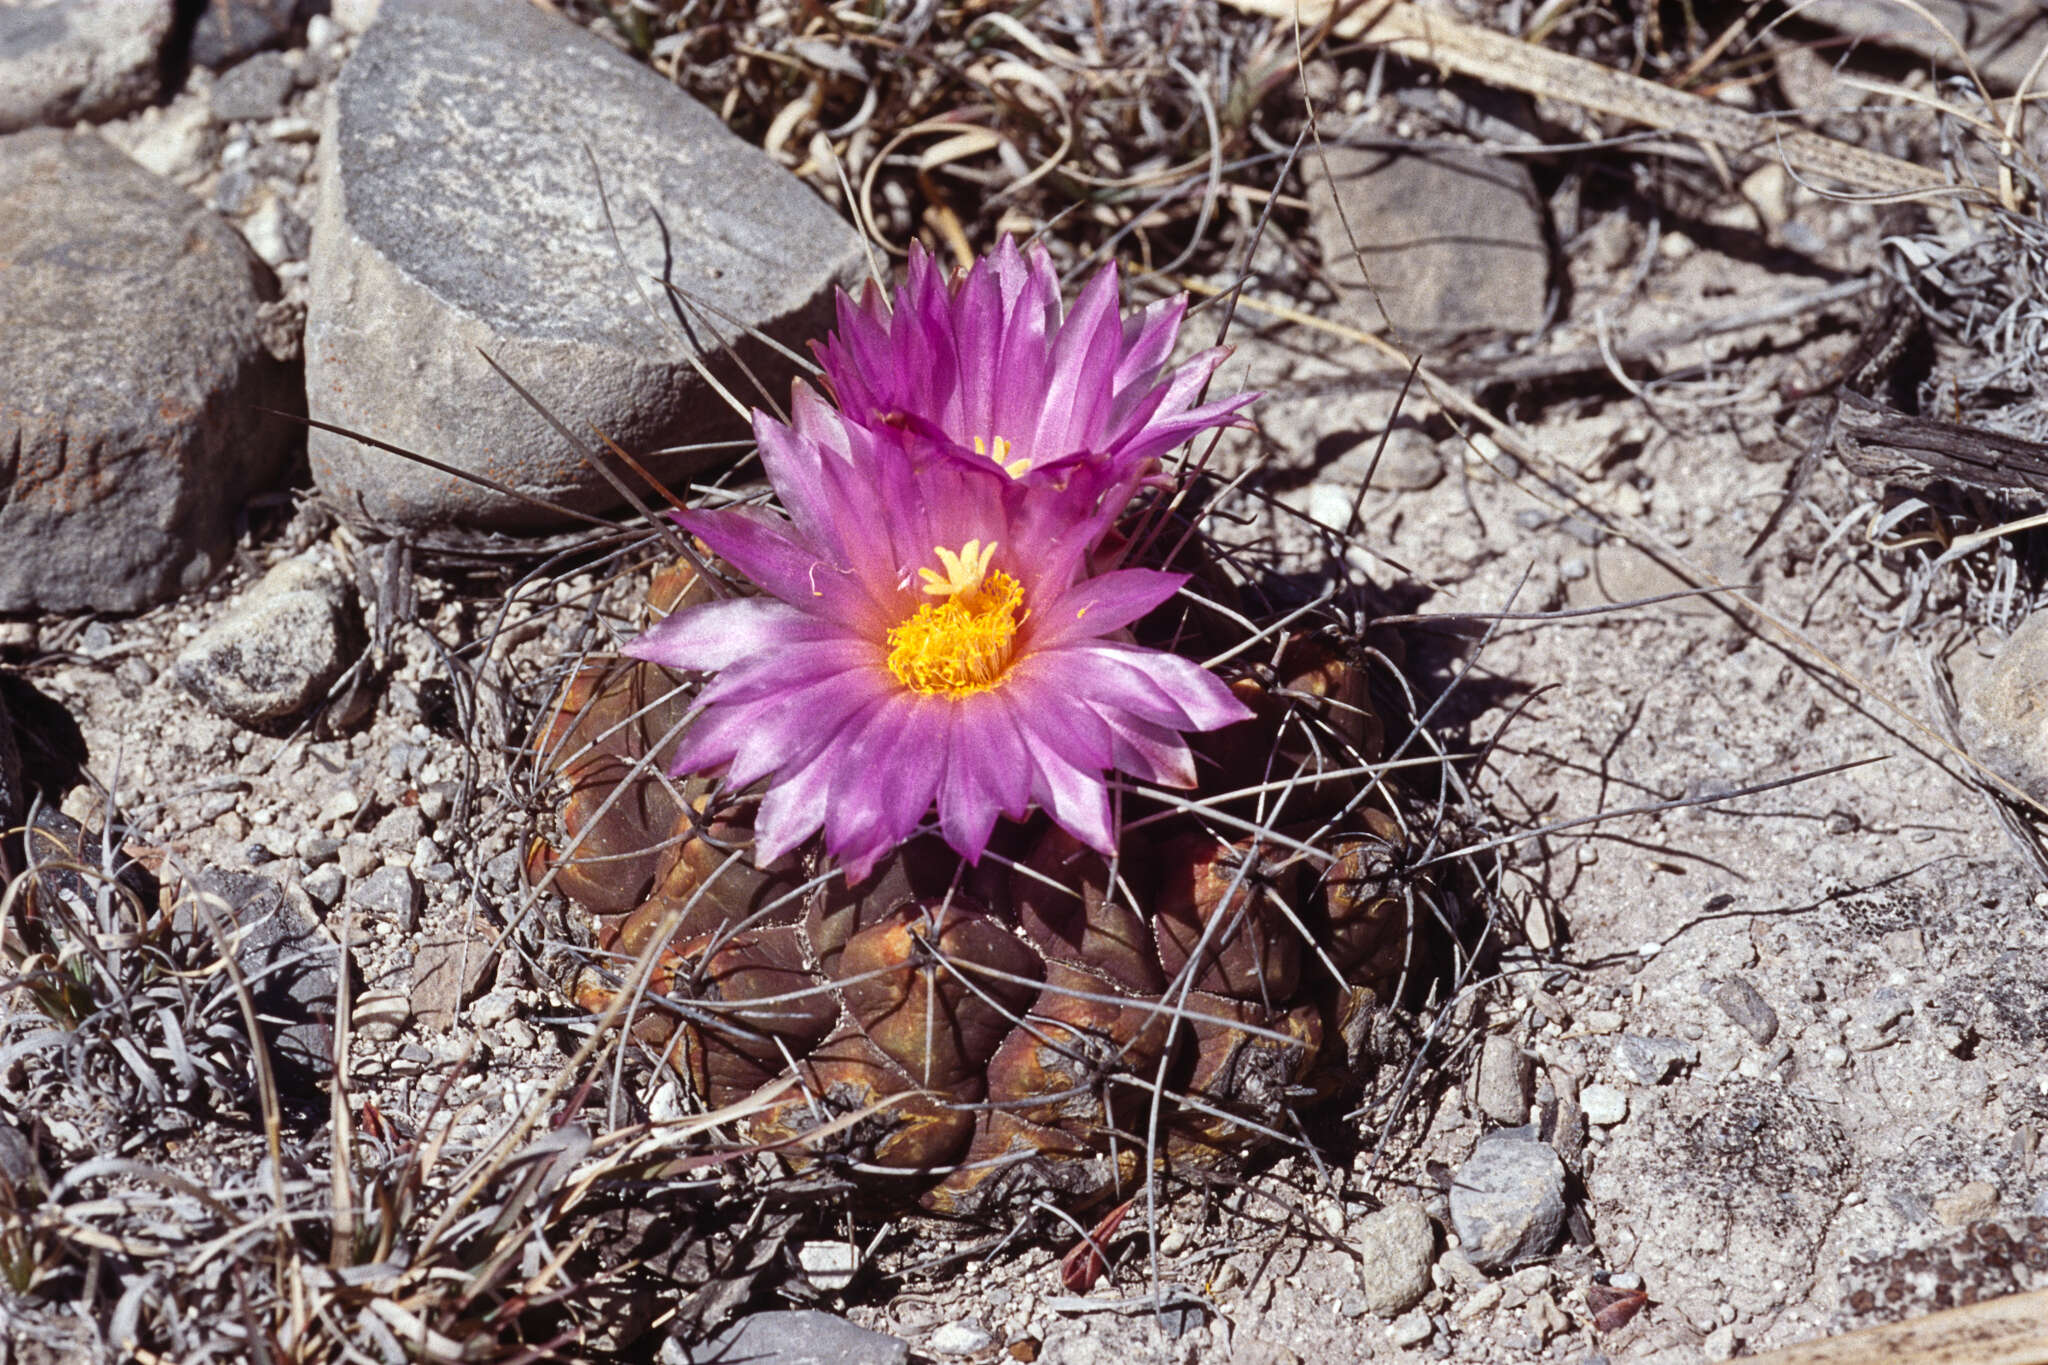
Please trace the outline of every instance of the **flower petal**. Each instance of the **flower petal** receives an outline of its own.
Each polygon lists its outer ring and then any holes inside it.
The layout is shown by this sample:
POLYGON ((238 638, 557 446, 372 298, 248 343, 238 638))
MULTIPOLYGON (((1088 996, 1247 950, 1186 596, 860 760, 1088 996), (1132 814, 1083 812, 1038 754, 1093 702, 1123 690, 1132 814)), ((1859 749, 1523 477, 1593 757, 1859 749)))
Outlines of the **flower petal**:
POLYGON ((737 598, 702 604, 675 612, 624 646, 622 653, 668 667, 706 672, 721 670, 761 652, 780 648, 791 632, 808 629, 804 615, 783 602, 765 598, 737 598))
POLYGON ((1128 626, 1169 599, 1188 581, 1188 575, 1141 569, 1121 569, 1077 581, 1038 614, 1032 639, 1034 649, 1053 649, 1072 640, 1101 637, 1128 626))

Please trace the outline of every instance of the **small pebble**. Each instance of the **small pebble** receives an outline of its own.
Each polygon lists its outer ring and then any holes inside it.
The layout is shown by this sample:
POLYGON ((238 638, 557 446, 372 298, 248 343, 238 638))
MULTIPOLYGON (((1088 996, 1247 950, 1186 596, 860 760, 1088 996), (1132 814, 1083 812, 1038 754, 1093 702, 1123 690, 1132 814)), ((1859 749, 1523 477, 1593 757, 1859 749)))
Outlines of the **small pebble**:
POLYGON ((942 1325, 926 1338, 926 1349, 933 1354, 944 1356, 968 1356, 987 1350, 994 1344, 993 1336, 976 1323, 964 1319, 942 1325))
POLYGON ((1609 1283, 1615 1288, 1628 1292, 1638 1291, 1643 1288, 1643 1281, 1641 1276, 1633 1272, 1617 1272, 1609 1277, 1609 1283))
POLYGON ((1677 1039, 1653 1037, 1636 1034, 1624 1034, 1610 1050, 1610 1060, 1617 1071, 1640 1086, 1653 1086, 1663 1083, 1681 1063, 1688 1065, 1697 1064, 1699 1052, 1696 1046, 1677 1039))
POLYGON ((362 836, 355 836, 343 842, 337 853, 340 868, 352 880, 361 880, 381 866, 382 858, 370 845, 368 839, 362 836))
POLYGON ((859 1265, 859 1249, 843 1240, 806 1242, 797 1248, 797 1259, 812 1287, 833 1294, 844 1289, 852 1282, 859 1265))
POLYGON ((1494 1033, 1484 1039, 1477 1075, 1475 1099, 1480 1110, 1486 1117, 1503 1126, 1519 1125, 1528 1121, 1533 1085, 1533 1060, 1509 1034, 1494 1033))
POLYGON ((358 998, 352 1018, 356 1031, 364 1038, 373 1041, 390 1041, 397 1038, 411 1018, 410 1004, 404 992, 380 989, 365 992, 358 998))
POLYGON ((1733 976, 1712 989, 1708 997, 1729 1019, 1747 1032, 1760 1046, 1769 1044, 1778 1032, 1780 1018, 1749 981, 1740 976, 1733 976))
POLYGON ((1553 1149, 1522 1130, 1505 1130, 1483 1137, 1454 1176, 1449 1194, 1451 1221, 1467 1257, 1481 1269, 1500 1269, 1549 1254, 1562 1234, 1566 1215, 1564 1166, 1553 1149))
POLYGON ((347 820, 360 808, 360 798, 354 791, 344 788, 331 793, 322 800, 318 810, 317 823, 324 826, 347 820))
POLYGON ((373 828, 372 837, 377 844, 392 850, 402 850, 409 857, 427 833, 424 818, 416 807, 400 806, 382 817, 373 828))
POLYGON ((307 895, 323 908, 330 908, 339 903, 346 889, 347 877, 339 866, 330 862, 317 867, 302 880, 301 884, 307 895))
POLYGON ((1588 1123, 1600 1127, 1611 1127, 1624 1121, 1628 1112, 1628 1095, 1623 1091, 1607 1084, 1593 1084, 1584 1087, 1579 1093, 1579 1103, 1588 1123))
POLYGON ((1944 1225, 1958 1227, 1995 1217, 1999 1209, 1999 1191, 1996 1186, 1984 1181, 1971 1181, 1952 1193, 1933 1200, 1933 1212, 1944 1225))
POLYGON ((520 1051, 530 1051, 536 1046, 538 1039, 532 1028, 518 1018, 503 1021, 498 1027, 499 1034, 511 1048, 520 1051))
POLYGON ((415 926, 419 904, 419 888, 411 872, 402 866, 382 866, 351 887, 349 900, 409 933, 415 926))
POLYGON ((446 817, 451 805, 452 795, 447 785, 438 783, 430 786, 421 792, 418 808, 426 819, 437 824, 446 817))
POLYGON ((1436 1227, 1420 1203, 1396 1203, 1363 1218, 1350 1240, 1357 1259, 1361 1290, 1367 1299, 1367 1311, 1383 1317, 1393 1317, 1414 1307, 1431 1289, 1430 1273, 1436 1250, 1436 1227))
POLYGON ((479 1028, 488 1028, 513 1018, 518 1008, 517 996, 511 991, 502 989, 489 992, 477 999, 470 1011, 472 1021, 479 1028))
POLYGON ((1428 1341, 1433 1334, 1434 1328, 1428 1314, 1423 1310, 1418 1308, 1393 1321, 1388 1328, 1388 1336, 1393 1344, 1404 1348, 1418 1346, 1428 1341))

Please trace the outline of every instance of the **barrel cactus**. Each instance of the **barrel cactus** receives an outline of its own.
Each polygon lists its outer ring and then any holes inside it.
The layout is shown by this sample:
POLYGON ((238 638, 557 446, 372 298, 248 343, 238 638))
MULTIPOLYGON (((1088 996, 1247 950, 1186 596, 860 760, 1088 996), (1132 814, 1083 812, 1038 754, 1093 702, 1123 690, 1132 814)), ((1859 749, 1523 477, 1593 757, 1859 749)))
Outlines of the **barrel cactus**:
POLYGON ((920 256, 896 299, 843 303, 838 334, 818 350, 833 404, 800 386, 789 424, 757 413, 754 432, 780 512, 757 506, 677 513, 686 550, 652 578, 649 629, 616 658, 588 660, 568 683, 535 747, 565 791, 558 827, 532 848, 528 873, 583 908, 605 957, 576 979, 577 1003, 599 1013, 632 991, 631 1027, 713 1107, 733 1106, 756 1142, 939 1212, 976 1217, 1044 1197, 1073 1210, 1129 1194, 1154 1162, 1213 1167, 1302 1132, 1293 1112, 1342 1090, 1361 1064, 1373 1015, 1419 975, 1429 878, 1411 867, 1410 809, 1392 780, 1363 643, 1328 622, 1258 620, 1235 573, 1191 528, 1193 481, 1165 477, 1159 458, 1197 433, 1233 421, 1246 399, 1198 402, 1219 353, 1162 371, 1180 321, 1178 303, 1119 319, 1111 270, 1064 310, 1048 262, 1008 247, 951 281, 920 256))

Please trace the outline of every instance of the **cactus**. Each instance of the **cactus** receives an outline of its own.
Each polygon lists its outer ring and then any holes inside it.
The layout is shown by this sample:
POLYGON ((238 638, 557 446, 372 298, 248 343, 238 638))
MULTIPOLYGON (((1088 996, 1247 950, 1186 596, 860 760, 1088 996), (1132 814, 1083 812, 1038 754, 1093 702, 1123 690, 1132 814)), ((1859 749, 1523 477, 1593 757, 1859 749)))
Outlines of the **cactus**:
MULTIPOLYGON (((800 1164, 825 1162, 864 1189, 950 1215, 989 1216, 1041 1196, 1073 1210, 1129 1195, 1153 1157, 1172 1166, 1225 1167, 1302 1131, 1289 1112, 1343 1092, 1365 1063, 1370 1019, 1424 973, 1429 875, 1409 868, 1402 802, 1381 760, 1382 725, 1369 701, 1362 651, 1329 633, 1265 636, 1222 671, 1254 719, 1194 739, 1201 786, 1184 801, 1125 789, 1113 861, 1042 817, 1003 825, 974 866, 929 834, 911 840, 850 885, 815 840, 763 867, 750 857, 755 793, 718 794, 709 781, 661 776, 700 680, 633 659, 586 662, 566 687, 536 748, 565 791, 558 830, 533 846, 527 872, 581 906, 610 965, 583 967, 572 989, 579 1006, 600 1013, 635 982, 625 965, 653 953, 630 1026, 713 1108, 750 1100, 750 1135, 800 1164)), ((1225 580, 1213 570, 1197 573, 1203 600, 1178 599, 1138 624, 1137 637, 1195 655, 1246 632, 1225 580)), ((685 565, 658 573, 648 597, 655 616, 708 596, 708 582, 685 565)))

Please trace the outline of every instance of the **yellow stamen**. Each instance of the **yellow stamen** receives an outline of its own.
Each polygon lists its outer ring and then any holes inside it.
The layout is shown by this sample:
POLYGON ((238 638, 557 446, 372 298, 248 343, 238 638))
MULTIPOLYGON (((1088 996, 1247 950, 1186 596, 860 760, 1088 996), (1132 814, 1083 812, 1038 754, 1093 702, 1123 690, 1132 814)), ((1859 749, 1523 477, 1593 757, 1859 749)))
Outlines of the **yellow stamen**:
POLYGON ((993 453, 985 440, 978 436, 972 439, 977 454, 990 457, 1012 478, 1020 477, 1029 471, 1033 462, 1030 458, 1020 458, 1013 461, 1008 458, 1014 443, 1003 437, 995 437, 993 453))
POLYGON ((946 600, 921 606, 915 614, 888 632, 888 668, 901 683, 920 694, 959 699, 1000 685, 1010 666, 1014 638, 1022 621, 1023 587, 1007 573, 988 571, 997 545, 970 541, 956 553, 940 546, 935 551, 946 571, 943 576, 929 568, 920 570, 925 592, 946 600))

